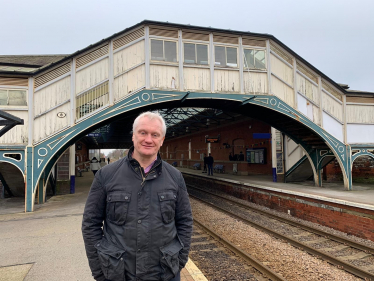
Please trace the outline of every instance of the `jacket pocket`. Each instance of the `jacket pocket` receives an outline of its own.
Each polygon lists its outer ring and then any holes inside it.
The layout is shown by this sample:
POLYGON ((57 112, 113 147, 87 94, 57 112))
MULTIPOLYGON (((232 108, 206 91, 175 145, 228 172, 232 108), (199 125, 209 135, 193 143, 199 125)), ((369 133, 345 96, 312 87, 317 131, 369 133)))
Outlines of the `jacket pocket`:
POLYGON ((105 278, 114 281, 120 280, 123 281, 125 280, 125 276, 124 257, 125 250, 122 249, 113 244, 109 243, 104 237, 101 241, 95 244, 95 248, 97 249, 98 256, 101 263, 101 267, 105 278))
POLYGON ((112 192, 108 193, 107 198, 107 205, 106 210, 107 216, 107 220, 117 225, 122 225, 125 223, 128 211, 129 204, 131 199, 131 193, 128 193, 116 191, 117 192, 112 192))
POLYGON ((160 204, 161 212, 164 223, 168 224, 169 223, 173 221, 175 216, 175 210, 177 197, 175 193, 172 191, 165 191, 161 192, 158 192, 158 195, 160 204))
POLYGON ((179 239, 177 235, 171 242, 164 246, 159 248, 162 254, 161 257, 161 261, 160 261, 163 272, 161 276, 162 280, 169 280, 174 277, 178 273, 179 269, 179 253, 183 246, 182 242, 179 239))

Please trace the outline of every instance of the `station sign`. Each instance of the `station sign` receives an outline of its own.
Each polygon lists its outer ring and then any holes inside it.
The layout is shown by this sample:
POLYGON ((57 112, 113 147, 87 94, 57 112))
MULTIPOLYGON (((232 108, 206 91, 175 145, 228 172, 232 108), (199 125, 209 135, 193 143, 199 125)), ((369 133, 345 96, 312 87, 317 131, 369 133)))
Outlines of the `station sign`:
POLYGON ((101 137, 101 133, 90 133, 86 136, 91 137, 101 137))
POLYGON ((220 139, 220 136, 212 137, 206 136, 205 139, 205 143, 219 143, 220 139))

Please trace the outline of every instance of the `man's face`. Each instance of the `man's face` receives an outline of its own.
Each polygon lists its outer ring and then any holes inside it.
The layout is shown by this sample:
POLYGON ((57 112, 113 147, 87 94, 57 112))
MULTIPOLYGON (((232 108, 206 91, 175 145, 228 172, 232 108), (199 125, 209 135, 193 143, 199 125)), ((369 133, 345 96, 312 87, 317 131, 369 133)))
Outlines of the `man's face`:
POLYGON ((165 138, 162 134, 162 126, 161 122, 157 119, 152 119, 151 121, 148 117, 144 117, 140 119, 138 124, 133 133, 132 139, 134 146, 134 158, 140 157, 143 158, 155 158, 159 150, 162 145, 165 138))

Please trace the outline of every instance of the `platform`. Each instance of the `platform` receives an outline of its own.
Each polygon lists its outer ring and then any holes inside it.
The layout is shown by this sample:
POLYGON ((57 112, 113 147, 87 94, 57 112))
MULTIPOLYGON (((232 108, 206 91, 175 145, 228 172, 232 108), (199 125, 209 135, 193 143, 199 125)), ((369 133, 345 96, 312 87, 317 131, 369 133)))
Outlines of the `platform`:
MULTIPOLYGON (((81 230, 81 224, 84 207, 93 178, 92 172, 84 172, 82 177, 76 177, 76 193, 56 196, 49 198, 45 204, 37 205, 33 213, 24 213, 24 199, 17 198, 0 199, 0 280, 13 281, 32 281, 69 280, 92 281, 91 275, 85 253, 81 230), (58 263, 55 262, 58 257, 58 263)), ((181 281, 208 281, 190 259, 181 273, 181 281)))
MULTIPOLYGON (((223 173, 214 173, 213 178, 236 183, 242 184, 269 190, 282 192, 325 201, 335 203, 374 210, 374 184, 353 183, 353 187, 351 191, 345 190, 344 187, 343 182, 324 182, 322 187, 315 186, 313 181, 308 181, 291 183, 273 182, 271 175, 247 175, 247 176, 223 173)), ((177 167, 183 173, 209 178, 212 178, 200 170, 196 170, 177 167)))

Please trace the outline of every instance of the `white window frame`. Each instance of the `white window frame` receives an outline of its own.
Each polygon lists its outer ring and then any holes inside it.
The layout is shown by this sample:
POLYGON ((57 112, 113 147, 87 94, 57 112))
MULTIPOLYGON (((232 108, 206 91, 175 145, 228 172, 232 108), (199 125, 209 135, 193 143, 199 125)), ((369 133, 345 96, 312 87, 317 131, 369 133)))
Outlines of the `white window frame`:
POLYGON ((249 70, 255 70, 266 71, 267 69, 267 61, 266 50, 264 49, 255 48, 243 47, 243 65, 244 69, 249 70), (265 60, 264 65, 265 63, 265 67, 264 69, 258 68, 256 68, 256 64, 254 68, 249 67, 249 63, 247 61, 247 65, 248 65, 246 68, 246 61, 245 50, 254 50, 255 52, 258 51, 263 51, 265 54, 265 60))
POLYGON ((183 44, 183 63, 185 66, 194 65, 204 66, 209 67, 210 63, 209 43, 202 43, 198 42, 184 41, 183 44), (185 60, 184 53, 185 55, 184 48, 184 44, 194 44, 195 46, 195 59, 196 63, 186 63, 185 60), (208 60, 207 64, 198 64, 197 61, 197 52, 196 45, 203 45, 207 46, 207 50, 208 60))
POLYGON ((27 92, 28 94, 27 89, 21 88, 23 89, 17 88, 4 88, 0 87, 0 90, 5 91, 7 91, 7 104, 3 105, 0 105, 0 107, 27 107, 28 105, 27 92), (9 105, 9 91, 24 91, 25 93, 25 98, 26 104, 24 105, 9 105))
POLYGON ((150 60, 153 62, 161 62, 165 63, 178 64, 179 62, 178 44, 178 41, 169 39, 157 38, 150 38, 150 46, 149 50, 150 54, 150 60), (158 40, 163 42, 163 59, 165 60, 156 60, 152 59, 152 40, 158 40), (170 61, 166 61, 165 58, 165 46, 164 42, 166 41, 176 43, 176 62, 170 61))
POLYGON ((224 68, 235 69, 239 69, 239 47, 237 46, 226 45, 220 44, 214 44, 214 67, 217 68, 224 68), (225 49, 225 55, 226 65, 224 66, 216 65, 215 56, 215 47, 224 47, 225 49), (227 65, 227 48, 235 48, 237 51, 237 65, 236 67, 227 65))

